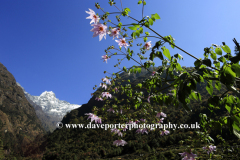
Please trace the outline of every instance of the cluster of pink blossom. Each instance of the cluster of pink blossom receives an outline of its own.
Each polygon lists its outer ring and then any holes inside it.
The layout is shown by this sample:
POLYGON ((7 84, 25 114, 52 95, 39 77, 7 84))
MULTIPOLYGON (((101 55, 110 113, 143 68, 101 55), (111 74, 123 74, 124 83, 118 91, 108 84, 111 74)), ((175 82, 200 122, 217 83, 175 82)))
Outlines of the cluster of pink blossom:
MULTIPOLYGON (((125 47, 126 50, 129 45, 126 41, 125 38, 118 38, 118 37, 120 34, 120 28, 114 28, 109 31, 107 30, 107 26, 103 24, 99 23, 100 18, 98 17, 100 16, 96 15, 94 11, 90 9, 89 10, 91 11, 87 11, 85 12, 91 15, 85 19, 91 19, 90 25, 91 23, 95 23, 91 25, 91 26, 95 27, 89 31, 95 32, 93 33, 93 37, 95 37, 99 35, 99 41, 101 41, 103 37, 106 39, 106 34, 110 34, 108 35, 114 38, 113 39, 117 38, 120 40, 115 40, 118 44, 120 48, 125 47)), ((147 42, 146 42, 144 46, 145 49, 148 50, 151 48, 151 41, 147 42)), ((109 59, 108 55, 104 55, 103 57, 102 55, 102 59, 107 63, 107 59, 109 59)))
POLYGON ((88 119, 91 118, 91 122, 94 121, 97 123, 101 124, 102 122, 101 123, 101 118, 100 118, 97 116, 91 113, 87 113, 84 115, 89 115, 88 119))
MULTIPOLYGON (((93 10, 89 9, 90 10, 85 12, 91 15, 85 19, 91 19, 90 25, 91 23, 95 23, 91 25, 91 26, 95 27, 89 31, 94 32, 92 37, 95 37, 99 35, 99 41, 101 41, 103 37, 106 39, 106 34, 110 34, 108 35, 114 38, 113 39, 117 38, 119 39, 120 40, 115 40, 118 44, 120 48, 124 46, 126 50, 129 45, 126 41, 125 38, 119 38, 118 37, 120 34, 120 28, 114 28, 110 30, 112 31, 107 31, 107 26, 103 24, 99 23, 100 18, 95 13, 93 10)), ((179 153, 183 158, 184 156, 183 160, 194 160, 197 155, 192 153, 190 149, 190 152, 179 153)), ((88 119, 91 118, 91 122, 95 120, 95 123, 102 123, 100 118, 97 116, 91 113, 87 113, 84 115, 89 115, 88 119)), ((122 140, 117 140, 113 142, 113 145, 119 146, 121 145, 123 146, 127 144, 127 142, 121 139, 122 140)), ((216 151, 216 146, 212 146, 203 147, 204 150, 209 150, 207 151, 208 155, 211 152, 216 151)), ((147 128, 142 128, 135 131, 138 133, 145 133, 149 134, 147 128)), ((151 47, 151 41, 147 42, 146 42, 143 48, 148 51, 151 47)), ((102 92, 102 97, 110 98, 113 96, 108 92, 102 92)), ((122 137, 123 135, 119 129, 112 129, 112 132, 114 132, 114 134, 117 134, 122 137)), ((162 112, 158 113, 157 113, 156 117, 160 118, 160 116, 165 117, 166 117, 166 114, 162 112)), ((107 64, 107 59, 111 59, 107 55, 103 55, 102 58, 107 64)), ((163 130, 161 133, 162 137, 164 134, 166 135, 170 133, 168 130, 163 130)), ((107 89, 107 85, 103 83, 99 83, 101 87, 107 89)), ((107 83, 111 84, 110 80, 106 78, 101 79, 107 83)), ((134 122, 130 121, 129 122, 128 124, 136 124, 140 122, 139 120, 138 120, 134 122)), ((110 108, 110 109, 106 111, 111 112, 115 113, 115 109, 110 108)), ((94 100, 102 101, 104 100, 100 97, 98 97, 94 100)), ((163 123, 164 118, 162 118, 157 122, 159 123, 163 123)), ((126 131, 127 127, 126 125, 124 129, 123 127, 123 131, 126 131)), ((154 75, 157 73, 153 70, 152 75, 154 75)), ((150 104, 150 100, 149 100, 151 96, 148 97, 148 101, 150 104)), ((140 120, 145 122, 145 118, 140 120)), ((118 91, 117 87, 116 89, 115 87, 115 91, 118 91)), ((120 110, 121 115, 122 114, 122 110, 120 110)))
MULTIPOLYGON (((185 157, 181 160, 195 160, 195 157, 197 157, 197 155, 192 153, 190 148, 190 152, 178 153, 183 157, 185 157)), ((211 146, 203 147, 203 150, 207 150, 207 154, 213 153, 213 151, 216 151, 216 146, 215 146, 209 145, 211 146)))

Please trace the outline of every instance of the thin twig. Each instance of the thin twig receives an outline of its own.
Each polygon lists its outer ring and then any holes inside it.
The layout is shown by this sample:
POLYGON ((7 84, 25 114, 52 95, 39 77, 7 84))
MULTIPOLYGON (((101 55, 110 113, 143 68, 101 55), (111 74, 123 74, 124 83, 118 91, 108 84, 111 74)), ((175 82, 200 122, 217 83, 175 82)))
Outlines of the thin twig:
POLYGON ((114 4, 114 5, 121 13, 121 10, 114 4))
POLYGON ((123 12, 122 0, 120 0, 122 9, 123 12))

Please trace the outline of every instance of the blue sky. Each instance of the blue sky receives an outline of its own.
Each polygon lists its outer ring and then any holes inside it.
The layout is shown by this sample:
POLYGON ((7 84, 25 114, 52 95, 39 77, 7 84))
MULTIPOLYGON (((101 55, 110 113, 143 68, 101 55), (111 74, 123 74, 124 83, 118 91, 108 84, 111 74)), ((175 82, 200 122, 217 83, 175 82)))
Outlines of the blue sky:
MULTIPOLYGON (((113 66, 118 63, 117 59, 123 59, 124 55, 112 56, 107 63, 100 59, 105 54, 104 50, 111 45, 118 47, 117 43, 108 36, 106 40, 99 41, 99 37, 92 38, 93 34, 89 19, 85 19, 90 15, 85 12, 89 8, 102 15, 102 11, 95 8, 95 2, 98 2, 105 11, 112 12, 119 12, 116 8, 109 5, 107 0, 101 1, 90 0, 86 1, 78 0, 73 0, 69 1, 63 0, 0 0, 0 61, 13 75, 18 83, 22 85, 29 94, 38 96, 45 91, 53 91, 58 99, 67 101, 73 104, 84 104, 88 102, 93 92, 94 85, 99 85, 102 81, 100 79, 111 75, 102 72, 116 73, 120 70, 113 66)), ((239 20, 240 10, 239 11, 240 1, 236 0, 221 1, 217 0, 205 1, 195 1, 183 0, 179 1, 159 0, 147 0, 147 4, 144 8, 144 16, 158 13, 161 19, 156 21, 152 27, 156 31, 163 36, 171 35, 176 40, 175 44, 198 58, 203 58, 204 48, 209 47, 213 44, 221 45, 224 41, 233 52, 234 48, 233 38, 240 42, 239 20)), ((127 7, 131 9, 130 16, 140 20, 142 12, 142 6, 137 4, 138 0, 133 0, 129 1, 123 0, 123 8, 127 7)), ((178 53, 182 55, 184 60, 179 62, 183 66, 193 66, 195 59, 177 49, 173 49, 168 45, 166 45, 172 55, 178 53)), ((124 59, 121 64, 120 69, 124 66, 129 67, 138 63, 124 59)), ((121 17, 121 23, 126 24, 135 22, 125 17, 121 17)), ((133 47, 135 55, 132 57, 139 61, 137 54, 139 51, 137 47, 133 47)), ((109 16, 113 23, 117 23, 115 16, 109 16)), ((162 65, 161 61, 155 59, 156 66, 162 65)), ((120 0, 116 0, 118 7, 121 9, 120 0)), ((158 39, 149 38, 153 43, 158 39)), ((143 55, 149 57, 150 51, 143 55)), ((143 39, 138 39, 137 42, 142 43, 143 39)), ((149 32, 152 37, 154 33, 149 32)), ((144 28, 144 32, 149 31, 144 28)))

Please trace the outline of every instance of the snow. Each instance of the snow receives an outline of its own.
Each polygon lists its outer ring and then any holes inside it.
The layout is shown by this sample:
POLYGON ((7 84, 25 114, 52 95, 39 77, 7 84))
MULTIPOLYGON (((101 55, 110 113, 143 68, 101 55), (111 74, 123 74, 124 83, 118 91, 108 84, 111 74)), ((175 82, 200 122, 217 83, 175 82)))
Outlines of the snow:
POLYGON ((26 97, 30 99, 36 104, 40 106, 41 106, 43 111, 50 116, 53 115, 53 116, 57 116, 62 119, 66 114, 68 112, 69 112, 74 109, 81 107, 81 105, 74 104, 70 104, 69 102, 62 100, 57 99, 55 93, 52 91, 45 91, 39 96, 33 96, 31 95, 27 92, 25 90, 18 82, 17 85, 21 87, 23 89, 25 96, 26 97))

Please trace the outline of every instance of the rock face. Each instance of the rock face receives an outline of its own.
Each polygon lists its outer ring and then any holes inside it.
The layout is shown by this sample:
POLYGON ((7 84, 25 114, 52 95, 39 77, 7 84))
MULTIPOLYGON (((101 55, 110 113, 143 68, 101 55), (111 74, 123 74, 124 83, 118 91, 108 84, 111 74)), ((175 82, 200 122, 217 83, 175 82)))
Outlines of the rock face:
POLYGON ((12 152, 22 154, 24 150, 26 144, 31 141, 38 135, 42 135, 46 133, 41 123, 36 114, 34 107, 30 104, 26 98, 22 89, 16 84, 16 80, 13 76, 1 62, 0 65, 0 137, 3 142, 4 150, 8 152, 12 152))

